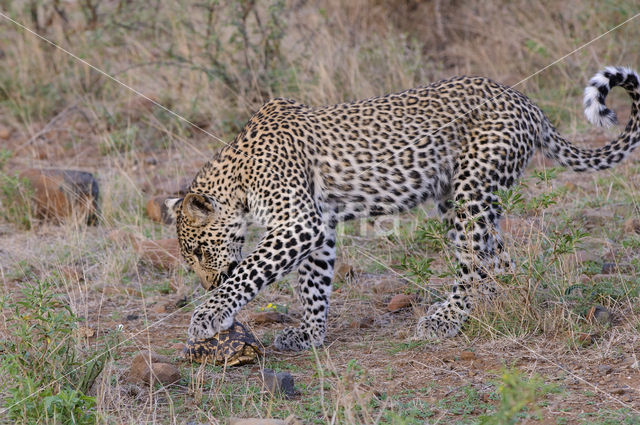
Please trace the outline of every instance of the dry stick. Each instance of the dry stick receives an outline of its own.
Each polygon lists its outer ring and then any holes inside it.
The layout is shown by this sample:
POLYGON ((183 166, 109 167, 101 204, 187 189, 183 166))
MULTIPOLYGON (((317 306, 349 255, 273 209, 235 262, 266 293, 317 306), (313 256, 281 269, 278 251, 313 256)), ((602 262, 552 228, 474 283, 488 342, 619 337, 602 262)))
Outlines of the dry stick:
MULTIPOLYGON (((482 325, 498 334, 499 334, 543 360, 548 362, 566 372, 574 378, 592 387, 597 391, 603 393, 613 400, 634 411, 640 413, 637 409, 605 391, 601 389, 596 385, 579 376, 545 356, 536 352, 522 343, 490 325, 471 313, 469 313, 469 316, 475 319, 482 325)), ((401 276, 403 276, 390 267, 374 257, 363 251, 357 248, 355 248, 359 253, 371 259, 385 268, 390 271, 401 276)), ((418 283, 405 276, 402 277, 420 287, 418 283)))

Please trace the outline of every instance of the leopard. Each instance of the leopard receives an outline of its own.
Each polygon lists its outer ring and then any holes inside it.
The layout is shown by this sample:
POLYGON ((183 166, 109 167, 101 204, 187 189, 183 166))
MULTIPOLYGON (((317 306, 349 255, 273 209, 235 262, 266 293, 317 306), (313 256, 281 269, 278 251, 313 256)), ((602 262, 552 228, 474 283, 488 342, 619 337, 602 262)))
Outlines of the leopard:
POLYGON ((427 341, 457 336, 481 294, 496 294, 495 276, 513 266, 500 233, 500 220, 504 213, 498 194, 516 185, 536 150, 563 167, 579 172, 609 169, 623 160, 640 144, 640 94, 638 74, 632 68, 606 67, 589 80, 584 91, 584 114, 592 124, 606 127, 617 123, 616 113, 606 106, 605 99, 612 88, 618 86, 627 91, 632 101, 630 117, 620 135, 598 148, 580 148, 561 136, 544 112, 529 98, 513 88, 480 76, 458 76, 389 95, 326 106, 310 106, 285 98, 273 98, 254 113, 232 142, 215 152, 195 176, 185 196, 164 201, 175 220, 181 255, 199 278, 209 297, 194 309, 188 331, 189 338, 208 339, 233 325, 237 313, 262 290, 297 269, 297 279, 293 285, 303 311, 299 326, 286 326, 272 341, 276 350, 300 351, 324 345, 335 261, 338 222, 403 212, 431 199, 448 229, 447 236, 457 264, 450 289, 440 301, 430 306, 418 320, 413 337, 427 341), (249 222, 263 226, 264 233, 251 252, 242 253, 249 222))

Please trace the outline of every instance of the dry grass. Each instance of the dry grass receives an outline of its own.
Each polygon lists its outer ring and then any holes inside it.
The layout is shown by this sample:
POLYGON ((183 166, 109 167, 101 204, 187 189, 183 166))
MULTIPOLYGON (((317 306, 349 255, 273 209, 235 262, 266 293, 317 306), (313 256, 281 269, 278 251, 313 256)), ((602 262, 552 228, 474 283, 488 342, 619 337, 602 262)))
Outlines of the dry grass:
MULTIPOLYGON (((517 379, 515 372, 500 372, 513 366, 528 376, 541 376, 544 384, 517 381, 521 392, 536 386, 536 395, 518 421, 553 423, 636 423, 639 396, 637 291, 640 285, 640 236, 624 229, 625 220, 639 216, 638 154, 611 172, 583 175, 563 171, 544 183, 529 174, 522 192, 528 204, 515 209, 507 243, 517 266, 512 276, 500 280, 503 294, 492 304, 477 309, 461 337, 431 345, 411 340, 411 329, 427 304, 449 283, 450 253, 427 248, 434 242, 418 237, 417 228, 435 214, 430 204, 390 220, 345 224, 339 241, 341 258, 358 272, 346 282, 336 282, 326 349, 312 353, 288 354, 268 350, 263 364, 230 370, 179 363, 183 379, 171 388, 131 385, 123 379, 133 353, 146 347, 178 358, 172 344, 182 341, 193 305, 202 297, 195 279, 183 266, 165 271, 143 262, 130 244, 110 238, 111 231, 124 228, 154 239, 174 237, 175 229, 151 222, 144 215, 144 201, 193 176, 214 150, 231 140, 253 111, 269 97, 288 96, 315 105, 373 96, 459 74, 482 74, 513 85, 637 13, 634 2, 567 1, 563 2, 491 1, 487 2, 290 0, 286 1, 158 2, 154 8, 141 1, 93 2, 4 2, 2 11, 212 134, 213 138, 5 20, 0 33, 0 127, 12 130, 0 149, 0 173, 6 177, 25 167, 75 168, 94 172, 101 185, 100 226, 90 228, 72 219, 58 226, 29 217, 32 228, 26 231, 15 218, 0 222, 0 298, 0 362, 7 357, 9 343, 19 340, 16 326, 30 322, 6 305, 30 298, 19 291, 36 282, 47 282, 49 291, 60 295, 54 310, 66 304, 80 320, 73 328, 90 328, 96 335, 59 332, 57 342, 75 352, 80 363, 56 363, 54 393, 70 384, 68 372, 118 340, 89 394, 95 398, 95 421, 109 423, 183 423, 194 421, 215 423, 228 416, 285 417, 292 412, 307 423, 478 423, 483 415, 494 415, 484 423, 508 423, 500 417, 500 380, 517 379), (292 400, 270 397, 256 377, 264 366, 293 373, 302 396, 292 400), (388 314, 385 304, 396 291, 415 295, 414 308, 388 314), (589 232, 573 252, 559 253, 551 247, 577 228, 589 232), (589 323, 585 314, 596 303, 613 312, 616 326, 589 323), (434 258, 427 273, 411 273, 402 262, 434 258), (396 280, 395 292, 383 293, 373 289, 383 280, 396 280), (620 264, 617 272, 607 277, 600 273, 603 262, 620 264), (191 304, 179 310, 172 305, 187 292, 191 304), (548 194, 556 203, 542 208, 541 196, 548 194), (474 351, 475 361, 461 360, 464 350, 474 351), (371 328, 353 327, 362 319, 374 322, 371 328), (380 236, 379 229, 395 228, 391 236, 380 236), (583 335, 593 336, 593 344, 584 347, 583 335), (156 309, 169 302, 169 312, 156 309), (73 267, 80 279, 67 273, 73 267)), ((554 122, 580 144, 600 143, 616 132, 594 132, 583 123, 580 94, 587 79, 604 64, 639 66, 639 27, 635 20, 596 41, 517 87, 541 105, 554 122)), ((300 313, 287 280, 269 289, 243 311, 240 318, 271 301, 289 308, 289 315, 299 319, 300 313)), ((22 375, 0 372, 0 400, 5 407, 10 399, 9 384, 22 375)), ((254 327, 261 340, 268 344, 282 324, 254 327)), ((629 108, 627 98, 612 96, 615 110, 629 108)), ((0 423, 31 423, 30 419, 0 416, 0 423)), ((40 417, 38 423, 62 423, 61 417, 40 417)), ((538 157, 531 168, 549 168, 538 157)))

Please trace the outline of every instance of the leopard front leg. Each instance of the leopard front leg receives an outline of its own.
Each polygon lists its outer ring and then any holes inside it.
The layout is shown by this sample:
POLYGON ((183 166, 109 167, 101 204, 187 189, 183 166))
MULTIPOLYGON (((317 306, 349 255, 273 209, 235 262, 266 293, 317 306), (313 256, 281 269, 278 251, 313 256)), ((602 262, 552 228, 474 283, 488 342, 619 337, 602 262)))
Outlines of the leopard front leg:
POLYGON ((336 250, 335 243, 335 230, 331 229, 325 240, 323 247, 311 253, 307 259, 302 262, 298 270, 299 275, 296 290, 298 296, 304 308, 304 318, 300 327, 287 327, 277 336, 274 342, 274 347, 279 350, 288 351, 299 351, 321 346, 324 341, 326 330, 326 322, 328 311, 336 250))
POLYGON ((227 279, 219 286, 211 291, 210 298, 194 310, 188 333, 189 337, 195 339, 211 338, 220 331, 228 328, 233 324, 235 316, 239 310, 256 296, 260 290, 286 275, 307 258, 312 250, 324 245, 325 235, 319 220, 313 220, 303 227, 296 223, 290 226, 284 225, 269 229, 265 235, 252 253, 240 262, 227 279), (274 247, 281 247, 278 252, 274 247), (301 228, 305 230, 299 231, 294 231, 301 228), (272 254, 266 256, 267 251, 272 254))

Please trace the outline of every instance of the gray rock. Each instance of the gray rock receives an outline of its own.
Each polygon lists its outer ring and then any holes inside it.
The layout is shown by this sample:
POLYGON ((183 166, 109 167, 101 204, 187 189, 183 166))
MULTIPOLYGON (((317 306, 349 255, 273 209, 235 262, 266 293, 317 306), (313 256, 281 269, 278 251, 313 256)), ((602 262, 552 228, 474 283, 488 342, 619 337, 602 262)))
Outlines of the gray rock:
POLYGON ((61 219, 69 216, 74 212, 80 212, 86 214, 87 225, 96 225, 98 221, 99 209, 98 205, 99 195, 99 188, 98 183, 92 174, 88 172, 73 170, 51 169, 27 169, 20 173, 20 177, 28 181, 33 193, 32 198, 34 212, 38 217, 61 219))
POLYGON ((280 372, 276 373, 270 369, 264 369, 262 372, 262 376, 264 387, 273 395, 281 394, 288 398, 292 398, 300 393, 295 388, 294 377, 288 372, 280 372))

